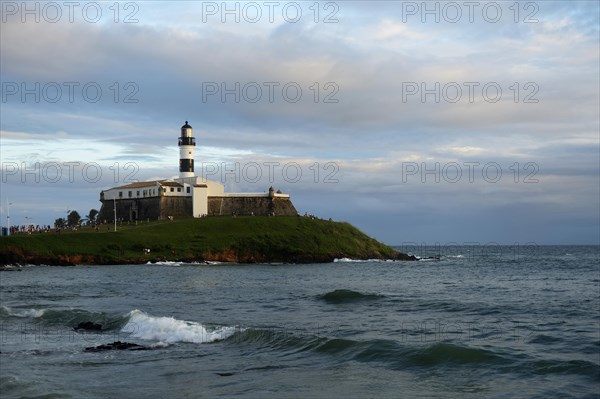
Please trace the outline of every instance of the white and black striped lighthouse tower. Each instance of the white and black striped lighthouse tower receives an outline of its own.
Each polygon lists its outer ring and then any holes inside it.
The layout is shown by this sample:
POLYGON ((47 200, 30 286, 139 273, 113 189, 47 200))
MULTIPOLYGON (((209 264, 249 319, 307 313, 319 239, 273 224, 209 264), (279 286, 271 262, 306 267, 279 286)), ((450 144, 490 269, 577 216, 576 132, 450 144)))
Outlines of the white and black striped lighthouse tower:
POLYGON ((194 155, 195 139, 192 135, 192 127, 188 124, 188 120, 181 128, 181 136, 179 137, 178 144, 180 151, 180 162, 179 169, 181 178, 194 177, 194 155))

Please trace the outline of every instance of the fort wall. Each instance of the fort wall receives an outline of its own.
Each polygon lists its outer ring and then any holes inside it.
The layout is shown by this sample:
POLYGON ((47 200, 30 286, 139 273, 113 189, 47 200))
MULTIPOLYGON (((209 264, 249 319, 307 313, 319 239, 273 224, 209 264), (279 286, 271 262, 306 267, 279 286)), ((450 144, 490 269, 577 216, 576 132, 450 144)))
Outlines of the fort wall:
MULTIPOLYGON (((131 221, 136 220, 144 220, 148 219, 153 220, 162 219, 166 219, 170 216, 177 217, 188 217, 192 216, 192 197, 169 197, 161 196, 157 197, 126 199, 121 199, 116 201, 116 212, 117 220, 131 221)), ((114 205, 112 200, 103 200, 98 219, 102 221, 114 221, 114 205)))
POLYGON ((238 197, 232 196, 214 196, 208 198, 208 216, 231 215, 246 215, 267 216, 271 215, 278 216, 293 216, 297 215, 297 211, 289 198, 269 197, 250 197, 242 196, 238 197))
MULTIPOLYGON (((296 216, 297 212, 291 200, 287 197, 215 196, 208 198, 208 216, 231 215, 241 216, 246 215, 267 216, 271 215, 278 216, 296 216)), ((126 199, 116 200, 117 219, 126 221, 167 219, 170 215, 177 218, 193 216, 193 206, 192 197, 177 197, 162 196, 157 197, 126 199)), ((103 200, 98 218, 102 221, 114 221, 113 200, 103 200)))

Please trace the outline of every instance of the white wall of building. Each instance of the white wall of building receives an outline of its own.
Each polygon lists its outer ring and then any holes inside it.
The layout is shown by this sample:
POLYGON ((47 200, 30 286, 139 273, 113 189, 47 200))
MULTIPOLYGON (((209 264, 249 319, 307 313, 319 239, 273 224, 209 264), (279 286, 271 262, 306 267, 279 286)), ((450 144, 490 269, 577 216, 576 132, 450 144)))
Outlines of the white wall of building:
POLYGON ((222 196, 224 193, 224 185, 218 182, 210 180, 205 179, 200 176, 192 176, 194 177, 189 177, 173 179, 177 182, 185 184, 194 185, 203 185, 201 184, 207 185, 208 191, 208 196, 222 196))
POLYGON ((193 217, 200 217, 204 216, 208 214, 208 187, 193 187, 193 217))
POLYGON ((160 186, 155 182, 147 184, 147 186, 137 187, 118 187, 103 191, 105 200, 122 199, 132 199, 141 198, 156 197, 160 195, 160 186))
POLYGON ((174 186, 164 185, 161 187, 162 193, 163 196, 176 197, 182 197, 191 196, 192 194, 192 190, 191 186, 186 184, 187 185, 179 186, 174 186))

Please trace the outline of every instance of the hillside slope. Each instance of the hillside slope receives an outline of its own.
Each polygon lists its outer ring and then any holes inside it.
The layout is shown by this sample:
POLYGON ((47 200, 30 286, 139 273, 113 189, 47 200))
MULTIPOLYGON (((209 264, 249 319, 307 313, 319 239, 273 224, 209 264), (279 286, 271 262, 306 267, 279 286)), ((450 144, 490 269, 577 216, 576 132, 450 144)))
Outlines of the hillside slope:
POLYGON ((369 237, 348 223, 294 216, 288 217, 213 217, 123 225, 119 226, 117 232, 112 232, 112 226, 102 226, 100 231, 84 228, 77 232, 47 233, 37 233, 30 235, 16 235, 0 238, 0 264, 38 264, 61 265, 84 264, 117 264, 144 263, 150 261, 220 261, 245 263, 264 262, 306 263, 317 262, 330 262, 337 258, 415 260, 412 256, 405 255, 369 237))

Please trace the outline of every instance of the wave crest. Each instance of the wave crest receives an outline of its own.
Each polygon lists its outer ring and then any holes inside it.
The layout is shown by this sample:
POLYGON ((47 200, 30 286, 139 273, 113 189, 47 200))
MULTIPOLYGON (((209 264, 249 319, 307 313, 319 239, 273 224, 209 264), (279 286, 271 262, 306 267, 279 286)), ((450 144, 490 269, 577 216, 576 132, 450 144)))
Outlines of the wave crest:
POLYGON ((222 327, 212 330, 208 329, 199 323, 181 320, 176 319, 172 317, 155 317, 136 309, 130 312, 128 322, 120 331, 129 334, 129 337, 158 341, 166 343, 184 342, 197 343, 204 343, 220 341, 225 339, 232 335, 236 332, 236 327, 222 327))
POLYGON ((384 339, 358 340, 343 338, 333 338, 310 334, 296 334, 291 332, 249 328, 232 336, 228 341, 243 345, 255 345, 263 349, 293 353, 308 351, 330 355, 342 362, 348 361, 371 362, 383 363, 392 369, 403 369, 412 367, 423 368, 435 368, 441 365, 469 365, 478 366, 482 364, 500 364, 511 363, 509 359, 496 352, 481 348, 445 342, 432 343, 419 346, 407 345, 397 341, 384 339))
POLYGON ((0 316, 16 317, 25 318, 40 318, 46 313, 47 309, 37 309, 33 308, 29 309, 15 310, 5 306, 0 306, 0 316))

